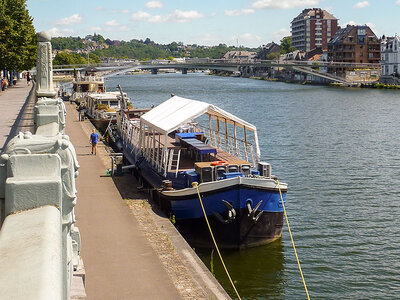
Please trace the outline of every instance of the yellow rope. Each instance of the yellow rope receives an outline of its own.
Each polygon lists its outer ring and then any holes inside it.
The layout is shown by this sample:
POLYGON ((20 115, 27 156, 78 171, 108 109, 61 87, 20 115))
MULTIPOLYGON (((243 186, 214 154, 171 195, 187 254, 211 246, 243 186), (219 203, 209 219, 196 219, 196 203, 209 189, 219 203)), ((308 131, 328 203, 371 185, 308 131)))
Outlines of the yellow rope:
POLYGON ((204 206, 202 201, 197 182, 193 182, 192 185, 192 186, 196 188, 198 196, 206 222, 212 238, 214 244, 222 264, 224 268, 228 278, 239 300, 241 300, 241 298, 232 280, 226 267, 221 254, 218 247, 215 239, 210 225, 206 214, 204 206))
POLYGON ((297 253, 294 241, 291 230, 289 222, 287 215, 285 206, 280 186, 279 181, 280 180, 276 179, 280 195, 283 208, 286 221, 289 233, 294 251, 298 266, 303 283, 307 297, 308 300, 310 300, 310 298, 306 284, 303 274, 301 266, 297 253))

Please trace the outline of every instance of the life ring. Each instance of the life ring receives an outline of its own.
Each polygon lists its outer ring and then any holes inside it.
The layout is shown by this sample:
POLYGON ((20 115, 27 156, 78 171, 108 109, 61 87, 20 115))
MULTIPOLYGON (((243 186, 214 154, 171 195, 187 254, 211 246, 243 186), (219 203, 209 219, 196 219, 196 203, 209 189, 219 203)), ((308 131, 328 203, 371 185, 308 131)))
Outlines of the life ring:
POLYGON ((226 161, 213 161, 212 163, 211 161, 211 166, 217 166, 221 165, 222 166, 226 166, 230 164, 226 161))

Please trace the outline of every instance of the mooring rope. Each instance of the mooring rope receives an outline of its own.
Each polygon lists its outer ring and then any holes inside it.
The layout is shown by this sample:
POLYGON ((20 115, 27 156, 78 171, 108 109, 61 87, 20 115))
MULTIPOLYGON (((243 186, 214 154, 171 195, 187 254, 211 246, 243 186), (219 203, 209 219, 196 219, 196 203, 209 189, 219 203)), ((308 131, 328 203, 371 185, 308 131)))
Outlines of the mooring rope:
POLYGON ((286 221, 291 241, 294 251, 300 273, 304 287, 307 297, 308 300, 310 300, 310 298, 305 280, 302 270, 299 258, 297 252, 293 237, 290 226, 286 211, 286 210, 282 194, 280 186, 279 181, 280 180, 276 179, 277 184, 280 195, 283 208, 286 221))
POLYGON ((202 200, 199 190, 197 182, 193 182, 192 185, 192 186, 196 188, 198 196, 202 209, 206 222, 212 238, 214 244, 222 264, 224 268, 228 278, 239 300, 241 300, 241 298, 235 286, 227 269, 221 254, 219 250, 219 248, 214 237, 211 227, 208 220, 204 206, 202 200))

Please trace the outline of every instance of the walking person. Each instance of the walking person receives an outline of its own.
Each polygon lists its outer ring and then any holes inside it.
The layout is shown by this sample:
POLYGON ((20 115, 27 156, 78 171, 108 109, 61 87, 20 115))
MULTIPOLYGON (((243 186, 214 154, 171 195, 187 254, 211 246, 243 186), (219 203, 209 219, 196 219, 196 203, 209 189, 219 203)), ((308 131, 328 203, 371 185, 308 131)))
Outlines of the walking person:
POLYGON ((91 154, 92 154, 96 155, 97 153, 97 145, 99 136, 95 129, 93 129, 91 134, 90 137, 90 142, 92 146, 92 150, 91 154))
POLYGON ((7 89, 8 83, 7 84, 7 80, 8 79, 4 78, 2 80, 2 84, 1 88, 3 92, 5 89, 7 89))
POLYGON ((29 86, 31 81, 30 72, 27 72, 26 78, 27 82, 28 87, 29 86))

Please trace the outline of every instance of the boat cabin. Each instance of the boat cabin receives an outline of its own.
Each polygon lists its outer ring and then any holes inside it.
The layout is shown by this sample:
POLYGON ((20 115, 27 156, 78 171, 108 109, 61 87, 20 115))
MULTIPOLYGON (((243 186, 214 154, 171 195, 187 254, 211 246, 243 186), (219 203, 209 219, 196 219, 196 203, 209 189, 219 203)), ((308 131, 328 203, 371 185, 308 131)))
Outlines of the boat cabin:
POLYGON ((258 165, 260 154, 256 127, 249 123, 225 111, 214 105, 198 101, 175 96, 141 116, 139 126, 131 126, 128 135, 131 141, 139 150, 137 154, 147 161, 159 174, 172 181, 175 188, 182 188, 189 187, 192 181, 207 182, 241 176, 248 176, 259 172, 253 168, 258 165))
POLYGON ((78 102, 82 101, 84 96, 89 93, 104 93, 105 91, 104 77, 92 76, 81 76, 83 77, 78 77, 74 82, 73 80, 72 94, 73 100, 78 102))
MULTIPOLYGON (((109 119, 115 117, 116 111, 120 110, 121 106, 121 96, 119 92, 108 92, 104 93, 97 93, 87 94, 85 97, 86 114, 91 118, 96 119, 109 119)), ((124 94, 124 98, 127 99, 125 92, 124 94)))

